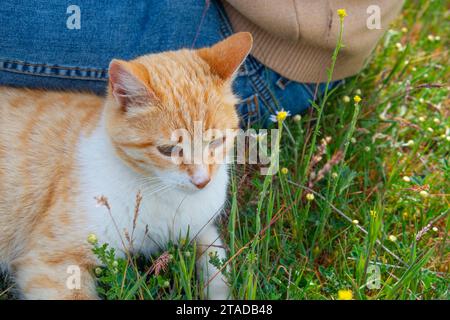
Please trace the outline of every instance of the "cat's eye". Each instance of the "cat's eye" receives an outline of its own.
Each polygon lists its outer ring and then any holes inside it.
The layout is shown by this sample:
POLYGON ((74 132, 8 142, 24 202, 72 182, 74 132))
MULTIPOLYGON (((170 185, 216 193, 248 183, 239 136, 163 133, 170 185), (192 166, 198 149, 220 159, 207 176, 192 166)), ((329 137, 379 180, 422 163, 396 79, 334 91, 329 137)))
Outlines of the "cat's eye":
POLYGON ((169 157, 170 157, 173 155, 177 155, 181 157, 183 154, 183 149, 180 147, 176 145, 160 145, 162 146, 157 146, 158 151, 163 155, 169 157))
POLYGON ((222 138, 218 138, 213 140, 209 143, 210 148, 214 149, 220 146, 224 143, 226 139, 225 137, 220 137, 222 138))

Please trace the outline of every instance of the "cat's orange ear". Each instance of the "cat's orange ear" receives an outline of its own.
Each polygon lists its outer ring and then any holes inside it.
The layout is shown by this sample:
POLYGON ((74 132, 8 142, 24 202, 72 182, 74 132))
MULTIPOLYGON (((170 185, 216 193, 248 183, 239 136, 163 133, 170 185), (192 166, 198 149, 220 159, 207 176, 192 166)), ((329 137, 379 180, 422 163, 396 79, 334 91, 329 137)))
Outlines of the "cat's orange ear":
POLYGON ((233 77, 233 76, 245 59, 251 50, 253 41, 251 34, 248 32, 240 32, 231 36, 209 48, 205 48, 198 50, 198 54, 210 65, 212 72, 220 76, 223 80, 227 80, 233 77))
POLYGON ((109 76, 112 95, 124 110, 127 110, 133 107, 139 107, 153 103, 157 100, 154 93, 147 84, 149 83, 147 70, 141 64, 134 62, 128 62, 115 59, 111 61, 109 68, 109 76))

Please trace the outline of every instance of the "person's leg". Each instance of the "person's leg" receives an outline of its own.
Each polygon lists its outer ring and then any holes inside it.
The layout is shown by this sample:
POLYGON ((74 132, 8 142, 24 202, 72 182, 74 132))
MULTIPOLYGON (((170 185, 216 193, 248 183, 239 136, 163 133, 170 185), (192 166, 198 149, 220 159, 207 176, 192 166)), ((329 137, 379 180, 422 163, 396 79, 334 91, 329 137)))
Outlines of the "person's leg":
POLYGON ((169 1, 149 0, 100 1, 78 0, 75 7, 57 0, 36 0, 19 4, 5 1, 0 8, 0 38, 2 43, 0 47, 0 85, 35 88, 92 91, 99 94, 104 93, 108 79, 108 65, 113 58, 131 59, 141 55, 183 48, 197 48, 211 45, 221 40, 218 12, 210 1, 198 0, 169 1), (78 19, 79 24, 73 23, 78 19))
MULTIPOLYGON (((274 111, 282 109, 289 111, 291 115, 302 114, 306 112, 311 106, 314 101, 318 101, 324 95, 326 87, 326 83, 301 83, 290 80, 282 76, 269 68, 264 67, 262 72, 258 76, 263 80, 266 85, 265 90, 269 91, 273 101, 271 105, 275 105, 276 110, 266 110, 273 115, 274 111)), ((330 91, 341 83, 341 81, 334 81, 329 84, 328 90, 330 91)), ((261 119, 267 123, 267 116, 261 119)))
MULTIPOLYGON (((239 71, 233 85, 234 92, 241 98, 237 108, 241 116, 241 125, 245 127, 255 124, 261 126, 265 126, 269 125, 269 116, 279 110, 283 109, 289 111, 292 115, 304 113, 311 105, 312 101, 316 100, 324 94, 326 83, 314 84, 300 83, 287 79, 271 69, 265 66, 250 55, 246 60, 239 71)), ((221 32, 223 37, 231 35, 233 31, 225 11, 219 2, 215 2, 220 13, 221 25, 221 32)), ((337 81, 330 84, 329 89, 331 89, 341 82, 337 81)))
MULTIPOLYGON (((91 91, 100 94, 104 93, 108 79, 108 65, 112 58, 130 59, 140 55, 182 48, 197 48, 211 45, 231 35, 233 32, 225 12, 218 1, 187 0, 179 2, 136 0, 128 0, 106 4, 83 0, 78 2, 80 23, 80 29, 69 29, 66 23, 69 19, 65 5, 55 0, 36 1, 34 6, 18 6, 7 3, 0 8, 0 38, 2 42, 0 49, 0 85, 5 85, 35 88, 91 91)), ((239 71, 233 88, 243 101, 237 106, 245 124, 265 121, 270 113, 283 108, 294 114, 302 111, 307 108, 312 97, 308 85, 288 81, 250 56, 239 71)))

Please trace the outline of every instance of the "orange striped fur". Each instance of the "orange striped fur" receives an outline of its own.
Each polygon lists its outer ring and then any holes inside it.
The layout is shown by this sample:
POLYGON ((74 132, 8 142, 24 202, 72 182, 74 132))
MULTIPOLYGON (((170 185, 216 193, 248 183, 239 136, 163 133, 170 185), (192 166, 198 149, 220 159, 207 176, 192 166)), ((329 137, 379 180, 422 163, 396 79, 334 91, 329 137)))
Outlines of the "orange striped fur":
MULTIPOLYGON (((158 151, 157 146, 171 143, 171 131, 182 128, 192 133, 194 121, 202 121, 204 129, 215 128, 221 130, 238 127, 238 118, 234 106, 237 101, 231 90, 232 76, 250 50, 251 38, 248 33, 240 33, 210 48, 199 50, 183 50, 143 56, 130 62, 114 60, 111 65, 109 90, 105 98, 85 93, 58 92, 0 87, 0 261, 12 274, 21 297, 33 299, 97 299, 94 278, 91 274, 92 268, 97 262, 86 239, 93 227, 87 209, 78 201, 86 192, 82 170, 83 164, 79 158, 81 141, 95 138, 103 126, 119 160, 139 176, 146 177, 168 171, 194 179, 196 166, 188 164, 175 165, 158 151), (66 286, 68 265, 80 266, 82 276, 80 289, 71 289, 66 286)), ((210 163, 205 173, 213 182, 218 166, 210 163)), ((104 191, 98 190, 98 194, 86 195, 88 201, 104 191)))

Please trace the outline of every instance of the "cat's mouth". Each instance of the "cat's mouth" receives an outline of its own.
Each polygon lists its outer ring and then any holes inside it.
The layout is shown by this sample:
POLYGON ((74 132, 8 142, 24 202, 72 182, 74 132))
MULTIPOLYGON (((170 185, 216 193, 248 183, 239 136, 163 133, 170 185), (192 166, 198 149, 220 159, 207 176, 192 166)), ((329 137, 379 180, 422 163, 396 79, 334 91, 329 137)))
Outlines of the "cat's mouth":
POLYGON ((158 188, 156 190, 152 190, 156 188, 152 188, 151 193, 156 195, 160 194, 160 195, 172 190, 191 195, 208 189, 211 182, 209 178, 207 182, 197 182, 197 184, 191 181, 180 181, 168 180, 160 177, 160 182, 158 188))
MULTIPOLYGON (((157 180, 157 184, 161 185, 165 188, 174 189, 191 194, 192 193, 199 192, 208 188, 212 184, 213 174, 208 170, 201 166, 189 172, 189 174, 179 174, 181 173, 166 171, 168 172, 154 172, 157 180)), ((148 178, 151 179, 155 178, 148 178)))
POLYGON ((189 194, 193 194, 208 189, 209 183, 206 183, 206 184, 202 186, 198 186, 195 184, 191 182, 187 183, 180 183, 175 186, 180 190, 189 194))

